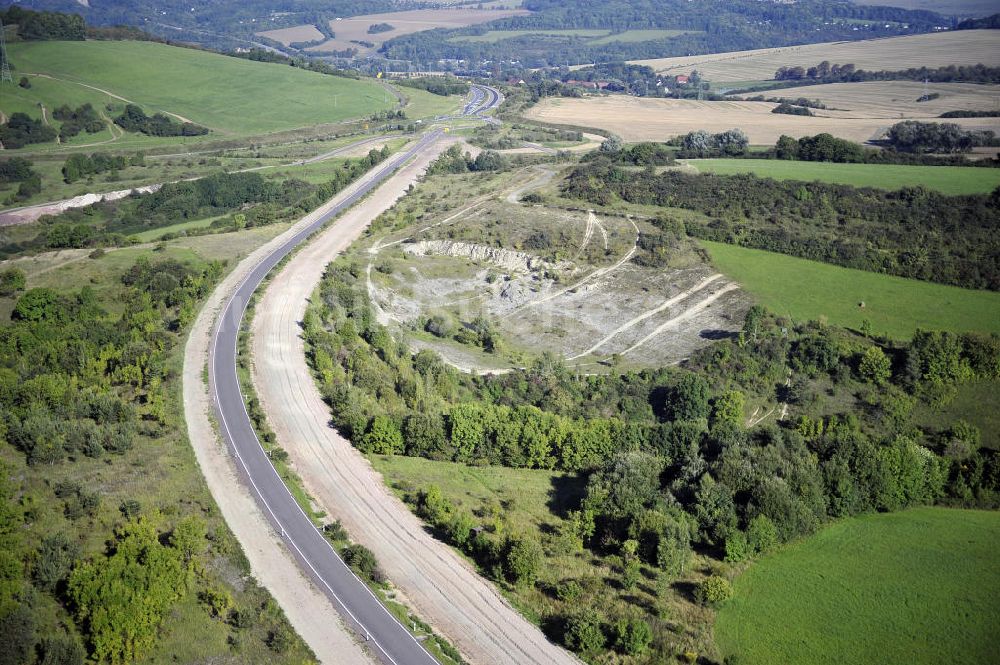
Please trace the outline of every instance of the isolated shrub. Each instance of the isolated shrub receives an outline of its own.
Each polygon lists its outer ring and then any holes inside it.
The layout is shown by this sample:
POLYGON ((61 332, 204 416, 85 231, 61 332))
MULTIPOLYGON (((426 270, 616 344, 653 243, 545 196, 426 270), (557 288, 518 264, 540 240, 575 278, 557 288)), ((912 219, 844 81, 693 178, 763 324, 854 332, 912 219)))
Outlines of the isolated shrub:
POLYGON ((377 454, 397 454, 403 452, 404 447, 402 434, 395 422, 389 416, 379 415, 374 418, 370 427, 360 442, 359 448, 365 452, 377 454))
POLYGON ((594 652, 604 648, 606 641, 600 618, 595 610, 587 609, 569 617, 566 622, 564 637, 564 644, 569 648, 580 653, 594 652))
POLYGON ((516 585, 525 585, 532 584, 536 580, 541 563, 543 554, 540 545, 534 539, 526 537, 510 537, 505 541, 504 552, 504 573, 507 580, 516 585))
POLYGON ((564 602, 571 602, 579 598, 583 592, 583 588, 579 582, 575 580, 566 580, 557 585, 555 592, 557 599, 564 602))
POLYGON ((747 529, 747 537, 748 543, 752 550, 756 554, 762 554, 767 552, 774 548, 778 542, 778 533, 776 528, 772 521, 765 515, 758 515, 751 520, 747 529))
POLYGON ((20 291, 24 290, 26 286, 26 275, 21 269, 12 267, 0 272, 0 295, 9 297, 20 291))
POLYGON ((858 366, 858 371, 862 379, 878 386, 884 385, 888 381, 891 376, 891 361, 881 348, 873 346, 868 348, 863 354, 858 366))
POLYGON ((621 652, 628 655, 638 655, 645 651, 653 638, 652 631, 648 623, 640 619, 624 619, 617 622, 615 629, 615 646, 621 652))
POLYGON ((368 549, 362 545, 358 544, 354 544, 345 548, 342 553, 342 557, 345 562, 360 575, 376 583, 383 583, 385 580, 385 575, 381 570, 374 554, 368 549))
POLYGON ((725 560, 729 562, 741 562, 753 557, 753 551, 744 532, 740 531, 735 531, 726 539, 725 546, 725 560))
POLYGON ((696 598, 699 603, 708 606, 716 606, 726 601, 732 597, 733 593, 733 589, 731 583, 726 578, 716 575, 711 575, 698 583, 696 590, 696 598))

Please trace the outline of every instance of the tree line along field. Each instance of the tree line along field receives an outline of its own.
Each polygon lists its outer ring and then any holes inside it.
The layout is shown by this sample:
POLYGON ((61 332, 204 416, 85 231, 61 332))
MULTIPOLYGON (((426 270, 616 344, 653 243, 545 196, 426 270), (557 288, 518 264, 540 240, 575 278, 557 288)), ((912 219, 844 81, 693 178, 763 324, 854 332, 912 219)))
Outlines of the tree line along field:
MULTIPOLYGON (((870 81, 853 83, 834 83, 778 89, 766 95, 795 99, 802 97, 819 102, 828 108, 810 110, 814 115, 832 118, 851 118, 858 117, 896 119, 902 117, 935 120, 943 113, 950 111, 1000 111, 1000 85, 964 83, 925 83, 918 81, 870 81), (926 101, 917 101, 925 94, 935 97, 926 101)), ((1000 128, 1000 118, 981 118, 980 125, 994 129, 1000 128)), ((754 95, 742 95, 736 98, 746 98, 754 95)))
MULTIPOLYGON (((356 49, 361 55, 374 52, 385 42, 400 36, 438 28, 460 28, 514 16, 522 16, 531 13, 520 9, 483 9, 462 7, 423 9, 363 15, 331 20, 328 27, 335 37, 310 46, 305 50, 315 53, 356 49), (368 32, 370 26, 384 23, 390 25, 393 29, 372 33, 368 32), (375 46, 369 47, 356 42, 368 42, 375 46)), ((263 31, 255 34, 279 41, 287 45, 295 41, 302 41, 298 37, 316 36, 312 32, 320 33, 314 26, 308 24, 272 31, 263 31)))
MULTIPOLYGON (((397 99, 375 82, 336 77, 270 63, 259 63, 197 50, 136 41, 91 41, 83 42, 20 42, 7 45, 16 76, 40 73, 81 89, 79 93, 69 93, 74 99, 99 102, 94 107, 101 110, 108 101, 121 105, 125 98, 152 111, 162 111, 209 128, 217 136, 247 136, 328 123, 364 116, 394 107, 397 99)), ((38 100, 50 108, 65 103, 63 95, 71 86, 48 87, 41 85, 38 100)), ((10 103, 6 93, 0 101, 0 109, 7 113, 8 102, 22 110, 27 100, 35 99, 31 90, 18 90, 18 101, 10 103)), ((31 114, 38 117, 37 107, 31 114)))
POLYGON ((610 30, 604 29, 582 29, 555 29, 491 30, 481 35, 462 35, 448 38, 449 42, 488 43, 495 43, 503 40, 527 36, 565 38, 581 38, 591 45, 598 45, 619 42, 628 43, 668 38, 699 31, 683 30, 653 29, 643 30, 630 30, 614 33, 610 30))
POLYGON ((751 293, 763 305, 796 321, 825 319, 833 324, 860 330, 864 321, 868 321, 874 333, 897 339, 909 339, 917 328, 958 332, 973 331, 1000 333, 1000 293, 962 288, 841 267, 767 251, 702 240, 716 267, 751 293))
POLYGON ((983 64, 995 67, 1000 65, 1000 35, 994 30, 968 30, 886 38, 853 42, 837 42, 690 56, 631 61, 670 75, 688 74, 695 68, 704 79, 719 83, 770 80, 778 68, 784 66, 814 66, 824 60, 838 64, 854 63, 858 69, 875 70, 983 64))
POLYGON ((735 579, 735 595, 719 612, 714 634, 722 652, 747 665, 794 663, 801 665, 906 663, 918 665, 954 662, 992 663, 1000 652, 1000 602, 994 592, 1000 582, 1000 568, 996 564, 995 546, 1000 538, 1000 513, 940 508, 918 508, 899 513, 862 516, 828 526, 815 535, 760 560, 735 579))
POLYGON ((877 164, 846 164, 827 162, 808 162, 784 160, 740 159, 728 159, 721 158, 686 160, 687 164, 699 171, 729 175, 743 173, 754 173, 760 176, 780 180, 818 181, 851 185, 857 187, 876 187, 882 189, 895 190, 905 187, 920 186, 950 195, 958 195, 988 193, 1000 185, 1000 169, 972 167, 932 166, 877 164))
MULTIPOLYGON (((715 134, 739 127, 747 134, 752 144, 773 144, 782 134, 797 137, 826 133, 860 143, 881 137, 892 124, 913 116, 888 118, 878 113, 859 112, 843 117, 832 117, 834 112, 822 111, 824 118, 771 113, 775 103, 740 101, 706 101, 605 95, 580 98, 546 98, 524 113, 527 118, 555 124, 593 127, 613 132, 626 141, 664 141, 672 137, 703 129, 715 134)), ((965 128, 997 127, 996 118, 967 118, 948 120, 965 128)), ((926 114, 919 114, 920 119, 927 120, 926 114)))

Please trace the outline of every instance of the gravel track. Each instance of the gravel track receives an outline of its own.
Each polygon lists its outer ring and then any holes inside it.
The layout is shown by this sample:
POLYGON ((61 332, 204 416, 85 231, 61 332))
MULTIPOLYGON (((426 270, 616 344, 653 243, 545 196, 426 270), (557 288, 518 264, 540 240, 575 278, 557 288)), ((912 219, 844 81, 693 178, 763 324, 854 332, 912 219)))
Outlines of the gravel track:
MULTIPOLYGON (((449 547, 433 538, 419 519, 387 489, 368 461, 329 425, 330 415, 307 365, 300 325, 309 299, 320 280, 327 264, 361 234, 370 221, 400 198, 435 155, 426 154, 394 176, 295 255, 267 287, 257 307, 252 327, 253 378, 256 390, 280 445, 287 451, 308 492, 322 509, 341 520, 352 538, 373 551, 387 575, 418 614, 452 642, 471 663, 579 664, 579 660, 549 642, 539 629, 522 617, 500 594, 449 547)), ((441 141, 434 152, 444 151, 449 142, 441 141)))

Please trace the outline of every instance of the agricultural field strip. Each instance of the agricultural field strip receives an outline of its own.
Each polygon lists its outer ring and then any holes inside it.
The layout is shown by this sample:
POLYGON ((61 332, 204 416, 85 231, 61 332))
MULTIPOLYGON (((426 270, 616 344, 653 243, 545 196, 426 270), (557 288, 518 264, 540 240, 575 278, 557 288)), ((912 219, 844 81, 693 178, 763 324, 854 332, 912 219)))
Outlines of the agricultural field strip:
MULTIPOLYGON (((615 96, 590 98, 546 98, 524 113, 527 118, 560 124, 585 125, 617 133, 624 141, 663 141, 670 137, 701 129, 716 133, 739 127, 746 133, 752 145, 773 145, 782 134, 797 137, 825 133, 862 143, 882 136, 892 124, 910 118, 928 119, 924 112, 891 118, 872 113, 869 117, 798 116, 770 113, 775 104, 764 102, 732 101, 705 101, 615 96)), ((966 129, 997 128, 997 118, 960 118, 948 120, 966 129)))
POLYGON ((739 289, 739 285, 734 283, 730 283, 703 300, 697 303, 677 316, 670 319, 659 326, 652 332, 637 342, 627 349, 621 352, 621 355, 625 355, 641 346, 659 335, 664 331, 672 326, 696 315, 705 309, 728 292, 739 289))
POLYGON ((851 42, 836 42, 722 53, 717 54, 629 61, 633 64, 649 66, 659 72, 674 74, 686 74, 696 68, 705 80, 716 82, 736 82, 771 79, 780 66, 813 66, 825 60, 835 64, 853 63, 861 70, 903 69, 911 67, 984 64, 988 66, 1000 66, 1000 35, 994 30, 970 30, 966 31, 935 33, 851 42))
POLYGON ((713 282, 723 277, 721 273, 716 273, 704 279, 692 287, 672 297, 659 306, 635 317, 613 331, 586 350, 571 357, 566 360, 574 360, 591 354, 621 333, 650 318, 709 286, 713 282))

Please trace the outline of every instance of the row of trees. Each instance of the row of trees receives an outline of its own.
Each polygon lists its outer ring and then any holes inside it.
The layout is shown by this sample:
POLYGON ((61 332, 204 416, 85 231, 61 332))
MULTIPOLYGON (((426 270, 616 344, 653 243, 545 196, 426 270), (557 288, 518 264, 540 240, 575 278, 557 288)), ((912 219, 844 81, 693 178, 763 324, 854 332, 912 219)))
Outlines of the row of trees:
POLYGON ((53 117, 61 122, 60 131, 60 138, 65 141, 74 137, 84 131, 88 133, 97 133, 105 129, 105 123, 99 116, 90 103, 86 103, 74 109, 65 104, 53 110, 53 117))
POLYGON ((7 149, 18 149, 30 144, 45 143, 54 141, 58 135, 55 129, 43 123, 41 119, 35 119, 22 112, 15 112, 8 118, 6 123, 0 124, 0 143, 7 149))
POLYGON ((952 65, 935 68, 922 67, 903 70, 888 70, 868 71, 856 68, 854 64, 832 64, 828 61, 824 61, 815 66, 806 68, 800 66, 780 67, 775 73, 773 80, 817 83, 854 82, 888 80, 903 80, 945 82, 1000 83, 1000 68, 983 65, 952 65))
POLYGON ((66 183, 72 183, 89 176, 110 171, 115 171, 132 166, 144 166, 144 153, 136 153, 132 155, 118 155, 106 153, 95 153, 88 155, 81 153, 74 153, 68 157, 61 170, 66 183))
POLYGON ((26 41, 44 40, 83 41, 86 37, 86 24, 79 14, 52 12, 38 12, 24 9, 17 4, 13 4, 4 11, 0 11, 0 19, 7 25, 16 24, 18 37, 26 41))
POLYGON ((686 233, 698 237, 774 251, 854 268, 974 288, 1000 289, 1000 258, 993 249, 997 244, 995 219, 1000 203, 1000 194, 947 196, 918 187, 891 192, 843 185, 770 180, 749 174, 730 176, 707 174, 628 172, 606 160, 597 159, 576 167, 563 184, 564 195, 603 205, 618 199, 634 203, 685 208, 700 211, 707 221, 687 220, 686 233), (848 236, 843 231, 846 224, 852 229, 848 236))
POLYGON ((134 132, 140 132, 152 136, 166 137, 173 136, 193 136, 204 135, 208 133, 208 129, 190 122, 183 122, 175 120, 162 113, 156 113, 150 117, 138 105, 127 104, 122 114, 114 118, 114 122, 124 130, 134 132))

